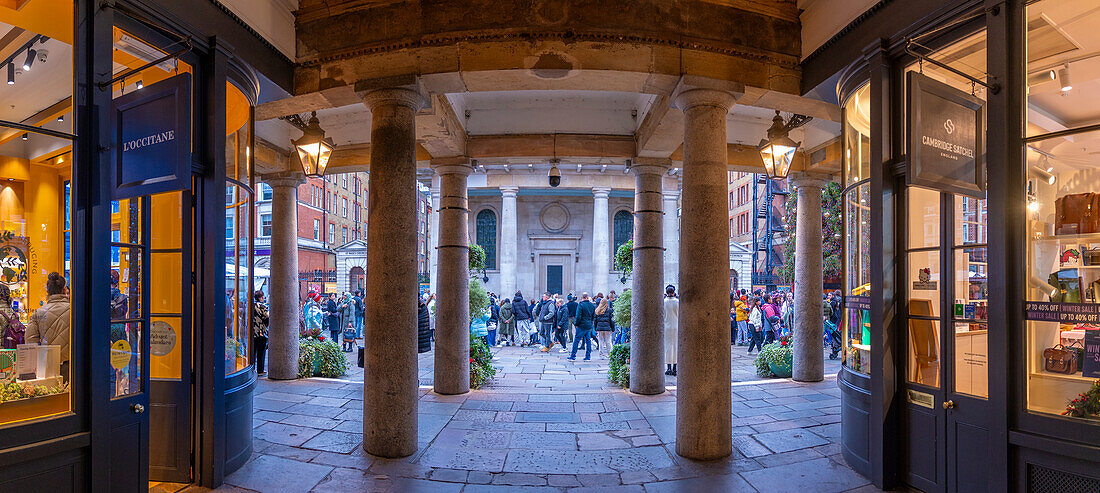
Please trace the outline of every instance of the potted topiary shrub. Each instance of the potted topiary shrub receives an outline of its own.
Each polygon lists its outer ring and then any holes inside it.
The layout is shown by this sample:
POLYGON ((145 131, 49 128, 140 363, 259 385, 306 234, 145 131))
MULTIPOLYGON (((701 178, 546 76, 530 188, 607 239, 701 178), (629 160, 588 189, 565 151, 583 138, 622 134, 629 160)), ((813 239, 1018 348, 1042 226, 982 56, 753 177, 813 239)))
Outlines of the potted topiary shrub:
POLYGON ((630 347, 629 343, 622 343, 614 346, 609 355, 609 365, 608 378, 610 382, 624 388, 629 387, 629 365, 630 347))
POLYGON ((492 355, 490 350, 481 337, 471 335, 470 340, 470 388, 475 389, 480 388, 495 376, 497 370, 491 365, 492 355))
POLYGON ((340 377, 346 374, 348 367, 346 355, 337 343, 330 341, 323 341, 312 337, 299 340, 299 363, 298 378, 305 378, 316 376, 332 378, 340 377))
POLYGON ((792 342, 790 336, 783 336, 778 341, 765 345, 758 355, 756 361, 757 361, 758 373, 762 363, 766 364, 768 369, 774 376, 782 378, 788 378, 792 376, 793 360, 792 342))

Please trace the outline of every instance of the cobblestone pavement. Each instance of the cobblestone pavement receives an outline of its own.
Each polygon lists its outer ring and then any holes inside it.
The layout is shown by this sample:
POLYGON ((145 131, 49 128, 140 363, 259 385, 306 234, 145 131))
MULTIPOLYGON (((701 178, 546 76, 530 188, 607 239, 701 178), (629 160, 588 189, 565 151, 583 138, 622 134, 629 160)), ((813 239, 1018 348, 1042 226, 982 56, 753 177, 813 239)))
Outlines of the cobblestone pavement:
POLYGON ((261 378, 257 385, 254 420, 254 454, 246 465, 226 478, 225 491, 340 491, 547 492, 563 490, 641 492, 694 491, 829 492, 878 491, 845 464, 840 454, 840 399, 834 376, 840 364, 826 359, 826 380, 806 385, 786 379, 758 379, 744 347, 733 347, 732 410, 734 451, 730 458, 711 462, 694 461, 675 455, 675 378, 668 378, 669 391, 657 396, 639 396, 607 384, 607 360, 569 362, 556 348, 548 354, 529 348, 496 348, 497 378, 485 388, 456 397, 431 393, 433 353, 420 354, 419 451, 409 458, 394 460, 373 457, 362 451, 362 370, 355 366, 345 379, 313 379, 279 382, 261 378))

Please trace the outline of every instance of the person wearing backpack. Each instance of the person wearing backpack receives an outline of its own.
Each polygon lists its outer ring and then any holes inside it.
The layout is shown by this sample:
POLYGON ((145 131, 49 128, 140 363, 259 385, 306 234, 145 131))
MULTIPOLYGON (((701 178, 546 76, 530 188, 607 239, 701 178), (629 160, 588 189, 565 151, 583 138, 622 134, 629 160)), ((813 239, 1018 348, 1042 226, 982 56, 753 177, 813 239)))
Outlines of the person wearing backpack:
POLYGON ((26 329, 12 307, 12 302, 10 298, 10 292, 7 286, 0 284, 0 321, 3 325, 3 329, 0 329, 0 334, 3 338, 0 345, 4 349, 16 349, 18 345, 25 343, 25 335, 26 329))

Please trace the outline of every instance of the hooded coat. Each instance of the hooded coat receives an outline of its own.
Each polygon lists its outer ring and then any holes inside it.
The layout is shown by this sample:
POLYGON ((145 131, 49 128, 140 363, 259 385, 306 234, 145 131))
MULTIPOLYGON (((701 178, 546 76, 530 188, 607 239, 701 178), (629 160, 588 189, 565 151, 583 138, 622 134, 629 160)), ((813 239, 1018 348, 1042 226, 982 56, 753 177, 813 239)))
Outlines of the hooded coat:
POLYGON ((513 311, 513 305, 510 300, 506 300, 499 308, 499 313, 498 334, 502 337, 509 337, 513 335, 515 331, 516 323, 515 317, 513 311))
POLYGON ((521 295, 517 294, 513 299, 512 304, 512 310, 516 321, 532 320, 531 314, 528 305, 521 295))
POLYGON ((423 353, 431 351, 431 334, 429 322, 429 313, 427 305, 423 303, 418 303, 418 323, 417 327, 418 331, 418 353, 423 353))

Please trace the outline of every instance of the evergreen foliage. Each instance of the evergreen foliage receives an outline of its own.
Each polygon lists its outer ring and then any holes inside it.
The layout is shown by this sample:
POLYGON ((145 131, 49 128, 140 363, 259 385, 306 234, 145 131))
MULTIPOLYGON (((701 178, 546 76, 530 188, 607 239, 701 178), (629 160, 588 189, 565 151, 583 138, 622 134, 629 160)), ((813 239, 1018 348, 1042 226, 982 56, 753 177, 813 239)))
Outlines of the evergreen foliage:
MULTIPOLYGON (((841 278, 843 247, 842 188, 838 183, 830 182, 822 190, 823 281, 827 283, 839 283, 841 278)), ((797 195, 792 192, 786 202, 786 221, 788 236, 784 244, 784 263, 778 268, 778 272, 784 283, 793 285, 795 272, 795 256, 797 213, 797 195)))

